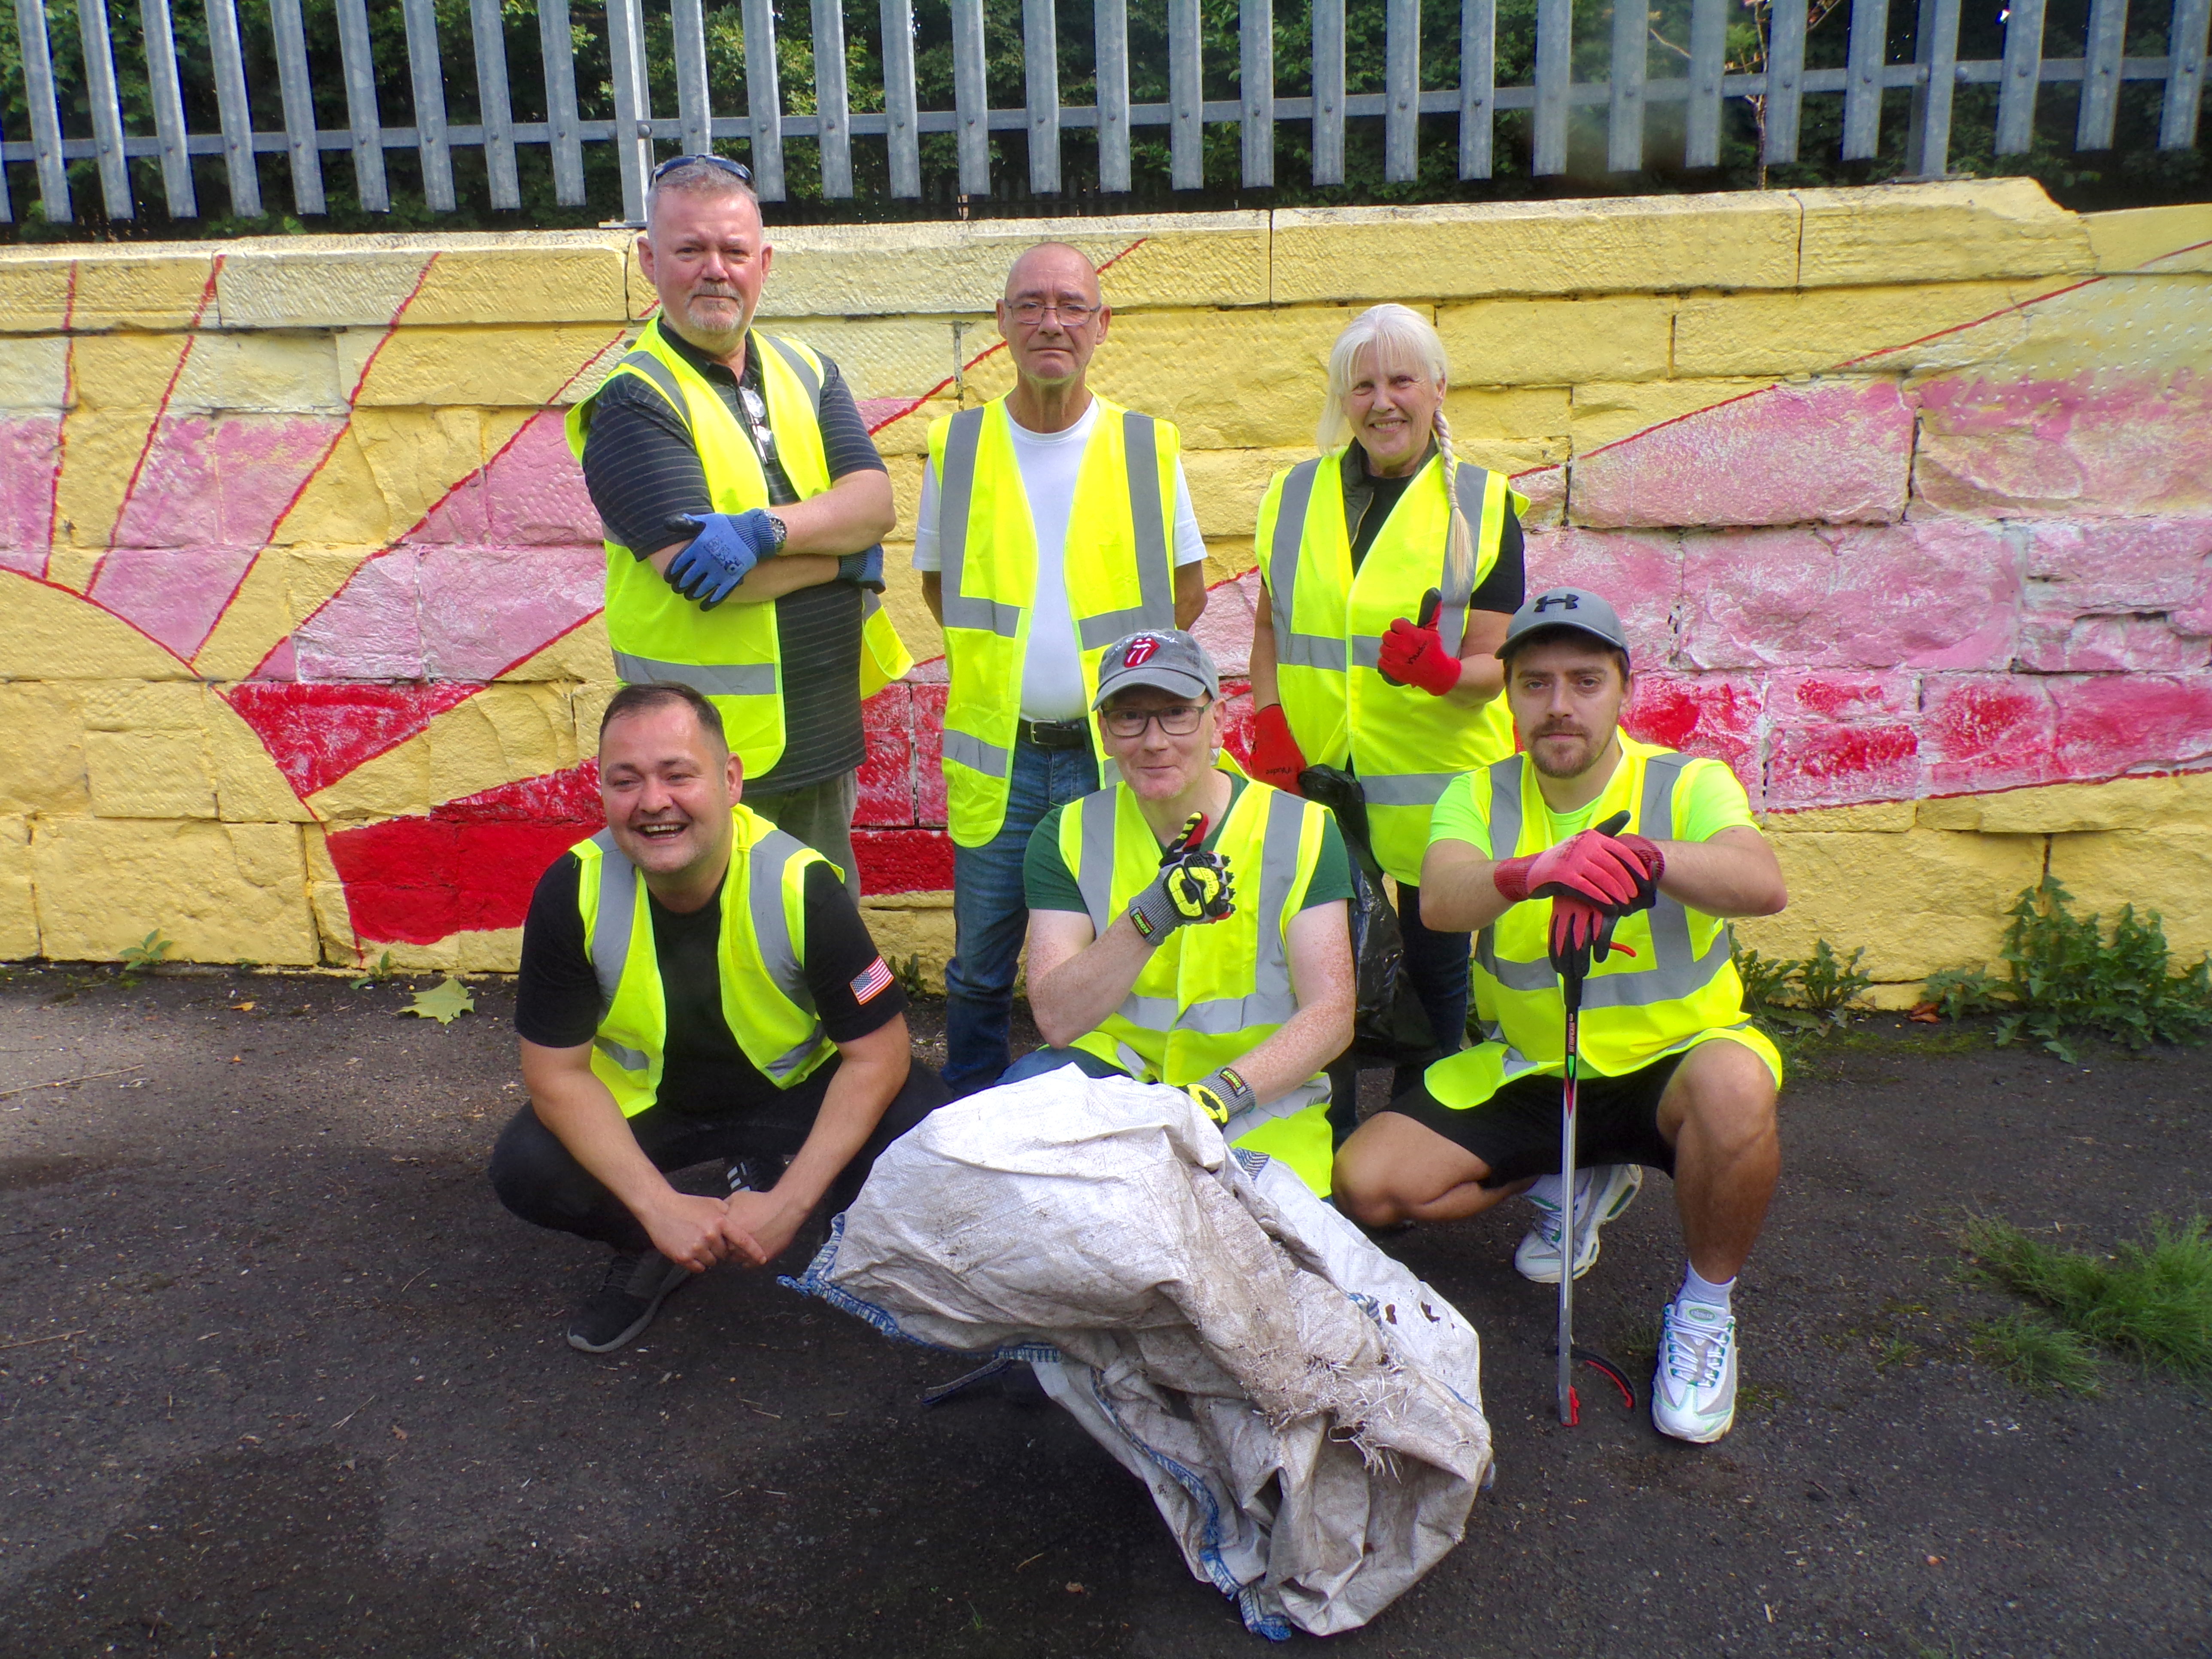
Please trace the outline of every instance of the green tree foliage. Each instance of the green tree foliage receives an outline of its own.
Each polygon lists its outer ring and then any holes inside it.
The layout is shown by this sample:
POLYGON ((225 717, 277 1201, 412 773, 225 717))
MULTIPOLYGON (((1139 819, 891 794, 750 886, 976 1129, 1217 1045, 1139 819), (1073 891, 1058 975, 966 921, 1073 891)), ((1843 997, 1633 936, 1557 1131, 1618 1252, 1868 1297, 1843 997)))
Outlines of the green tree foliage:
MULTIPOLYGON (((883 140, 854 138, 855 198, 824 201, 812 139, 786 140, 790 199, 774 211, 779 223, 1492 199, 1879 182, 1904 172, 1909 94, 1886 94, 1877 160, 1839 162, 1841 97, 1806 98, 1798 165, 1760 165, 1760 100, 1728 101, 1719 167, 1692 172, 1680 167, 1683 106, 1650 106, 1644 170, 1620 175, 1604 172, 1604 106, 1578 106, 1571 124, 1569 173, 1538 180, 1528 175, 1528 112, 1499 115, 1494 179, 1458 179, 1456 117, 1422 117, 1417 179, 1385 183, 1380 120, 1347 123, 1344 185, 1313 186, 1310 127, 1278 122, 1274 189, 1242 190, 1236 125, 1205 128, 1206 189, 1171 191, 1165 128, 1135 128, 1130 193, 1100 191, 1095 135, 1071 128, 1062 140, 1063 193, 1042 198, 1029 192, 1025 133, 994 132, 990 196, 959 196, 952 134, 922 137, 923 199, 891 201, 883 140)), ((416 151, 387 149, 392 212, 362 210, 346 151, 321 153, 330 212, 306 223, 292 215, 289 161, 279 154, 258 158, 266 215, 252 222, 232 216, 222 158, 195 158, 202 219, 170 222, 154 159, 131 162, 137 218, 106 221, 93 161, 70 164, 75 225, 44 224, 29 163, 9 166, 17 237, 220 236, 276 231, 551 227, 596 223, 620 213, 621 194, 611 145, 584 145, 589 205, 556 205, 546 146, 518 145, 522 207, 493 210, 480 149, 453 149, 459 212, 434 215, 423 204, 416 151)), ((1995 86, 1960 87, 1949 163, 1954 173, 2034 175, 2069 205, 2087 208, 2203 198, 2212 184, 2205 137, 2190 152, 2155 150, 2161 84, 2131 81, 2122 88, 2115 149, 2086 155, 2072 149, 2078 89, 2054 83, 2043 88, 2030 154, 1994 156, 1995 86)), ((380 0, 368 7, 380 115, 388 127, 415 118, 402 8, 380 0)), ((330 131, 348 125, 334 0, 302 0, 318 125, 330 131)), ((546 107, 535 0, 502 0, 514 118, 543 121, 546 107)), ((435 0, 449 121, 465 125, 479 119, 468 0, 435 0)), ((187 0, 172 8, 190 129, 218 131, 204 9, 187 0)), ((570 10, 580 114, 587 121, 612 118, 604 5, 580 0, 570 10)), ((947 0, 915 0, 918 100, 925 111, 952 107, 952 35, 947 0)), ((1020 0, 984 0, 988 82, 994 108, 1024 103, 1020 0)), ((720 114, 745 112, 744 43, 740 5, 723 3, 706 10, 711 98, 720 114)), ((1128 18, 1132 102, 1167 99, 1166 0, 1134 0, 1128 18)), ((67 134, 89 134, 76 0, 44 0, 67 134)), ((238 0, 256 129, 283 128, 267 0, 238 0)), ((109 12, 127 130, 153 131, 139 9, 110 1, 109 12)), ((1057 11, 1061 103, 1092 102, 1094 18, 1089 0, 1063 0, 1057 11)), ((846 9, 848 80, 855 111, 883 109, 879 9, 855 3, 846 9)), ((1382 92, 1386 0, 1346 0, 1347 92, 1382 92)), ((1301 0, 1279 0, 1273 15, 1278 97, 1310 94, 1310 10, 1301 0)), ((1201 15, 1204 96, 1218 101, 1239 96, 1237 9, 1218 0, 1201 15)), ((1420 0, 1423 88, 1450 88, 1458 82, 1459 0, 1420 0)), ((776 52, 787 114, 813 111, 813 56, 806 9, 782 9, 776 52)), ((1657 0, 1649 11, 1648 69, 1655 80, 1686 73, 1691 0, 1657 0)), ((1535 0, 1498 0, 1498 83, 1527 85, 1532 70, 1535 0)), ((15 8, 0 8, 0 123, 11 140, 30 136, 15 8)), ((1576 9, 1572 73, 1581 82, 1609 75, 1612 9, 1588 3, 1576 9)), ((1850 26, 1848 0, 1814 0, 1808 40, 1808 68, 1842 67, 1850 26)), ((652 108, 664 117, 677 109, 669 11, 647 8, 652 108)), ((1764 70, 1767 0, 1735 5, 1726 43, 1732 73, 1764 70)), ((2090 0, 2050 0, 2045 58, 2080 55, 2090 0)), ((1996 59, 2002 50, 2001 9, 1970 8, 1960 35, 1961 59, 1996 59)), ((2158 3, 2130 14, 2130 56, 2163 55, 2168 7, 2158 3)), ((1890 7, 1888 58, 1911 60, 1914 8, 1890 7)))

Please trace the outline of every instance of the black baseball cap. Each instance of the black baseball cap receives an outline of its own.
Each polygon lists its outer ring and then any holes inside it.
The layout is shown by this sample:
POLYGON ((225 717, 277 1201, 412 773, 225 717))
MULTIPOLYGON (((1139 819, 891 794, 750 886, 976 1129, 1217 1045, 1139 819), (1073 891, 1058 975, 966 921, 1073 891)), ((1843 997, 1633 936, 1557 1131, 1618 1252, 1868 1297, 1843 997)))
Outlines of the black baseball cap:
POLYGON ((1133 687, 1151 687, 1182 696, 1219 697, 1218 675, 1208 652, 1192 635, 1181 629, 1140 630, 1112 643, 1103 656, 1094 708, 1102 708, 1111 696, 1133 687))
POLYGON ((1517 643, 1539 632, 1567 628, 1587 635, 1627 656, 1630 648, 1620 617, 1610 602, 1588 591, 1572 587, 1554 587, 1528 599, 1510 618, 1504 641, 1494 653, 1501 659, 1507 658, 1517 643))

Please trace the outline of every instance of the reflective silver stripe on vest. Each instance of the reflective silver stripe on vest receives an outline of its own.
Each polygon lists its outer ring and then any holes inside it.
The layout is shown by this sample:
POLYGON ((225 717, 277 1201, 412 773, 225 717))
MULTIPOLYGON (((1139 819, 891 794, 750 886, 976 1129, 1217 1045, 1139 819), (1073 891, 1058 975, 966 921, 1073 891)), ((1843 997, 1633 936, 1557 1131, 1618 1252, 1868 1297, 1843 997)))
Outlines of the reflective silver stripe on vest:
POLYGON ((775 696, 778 692, 780 674, 776 664, 728 665, 695 665, 658 660, 616 651, 613 655, 618 678, 625 684, 636 684, 674 681, 708 696, 775 696))
POLYGON ((1360 781, 1366 802, 1370 805, 1433 805, 1450 782, 1461 774, 1451 772, 1361 775, 1360 781))
POLYGON ((1115 858, 1115 822, 1118 790, 1110 784, 1081 799, 1076 809, 1081 814, 1077 875, 1078 887, 1093 925, 1095 938, 1103 938, 1114 918, 1108 914, 1115 858))
POLYGON ((992 778, 1005 778, 1010 775, 1011 756, 1008 749, 988 743, 969 733, 948 728, 942 734, 942 756, 992 778))
POLYGON ((1347 671, 1346 641, 1335 635, 1299 634, 1294 630, 1295 594, 1301 546, 1316 481, 1325 458, 1298 464, 1286 477, 1279 495, 1267 574, 1278 664, 1339 672, 1347 671))
POLYGON ((799 380, 818 422, 820 414, 822 393, 822 380, 813 368, 796 349, 778 338, 757 333, 752 337, 773 349, 799 380))
MULTIPOLYGON (((1680 902, 1662 895, 1649 912, 1652 948, 1650 965, 1617 974, 1593 975, 1584 981, 1583 1006, 1587 1009, 1649 1006, 1691 996, 1709 983, 1730 958, 1732 935, 1723 925, 1704 956, 1692 955, 1686 910, 1680 902)), ((1647 758, 1638 831, 1650 840, 1672 838, 1672 795, 1690 757, 1668 753, 1647 758)), ((1512 857, 1522 831, 1520 755, 1488 768, 1492 787, 1490 821, 1493 856, 1512 857)), ((1494 928, 1484 928, 1478 937, 1474 961, 1507 989, 1528 992, 1554 988, 1559 981, 1547 957, 1532 962, 1499 958, 1495 952, 1494 928)))
POLYGON ((601 993, 601 1017, 611 1009, 626 963, 635 918, 636 876, 635 865, 617 848, 611 830, 605 829, 590 839, 601 852, 597 914, 592 936, 586 945, 601 993))
POLYGON ((969 595, 964 591, 964 570, 969 528, 980 443, 987 408, 957 413, 949 422, 938 497, 941 576, 940 592, 943 626, 990 633, 1012 639, 1020 635, 1021 608, 969 595))
POLYGON ((665 362, 648 350, 639 349, 625 353, 617 368, 634 369, 646 377, 668 400, 689 433, 690 423, 688 404, 676 376, 665 362))
POLYGON ((607 1055, 626 1071, 644 1072, 649 1070, 650 1057, 641 1051, 626 1047, 600 1035, 593 1039, 595 1048, 607 1055))
MULTIPOLYGON (((1160 490, 1157 425, 1151 416, 1124 410, 1123 434, 1139 596, 1134 619, 1107 637, 1101 646, 1143 628, 1170 629, 1175 628, 1174 584, 1168 539, 1168 526, 1160 490)), ((1085 624, 1102 623, 1109 618, 1096 617, 1085 619, 1085 624)), ((1126 611, 1114 614, 1116 619, 1132 616, 1126 611)), ((1086 636, 1085 648, 1094 648, 1086 636)))
MULTIPOLYGON (((796 838, 780 830, 772 830, 746 852, 750 917, 754 941, 770 978, 787 999, 801 1008, 814 1009, 813 995, 806 982, 797 945, 791 934, 782 895, 784 871, 791 860, 808 851, 796 838)), ((779 1086, 817 1049, 823 1037, 818 1014, 812 1032, 790 1050, 773 1060, 763 1069, 779 1086)))

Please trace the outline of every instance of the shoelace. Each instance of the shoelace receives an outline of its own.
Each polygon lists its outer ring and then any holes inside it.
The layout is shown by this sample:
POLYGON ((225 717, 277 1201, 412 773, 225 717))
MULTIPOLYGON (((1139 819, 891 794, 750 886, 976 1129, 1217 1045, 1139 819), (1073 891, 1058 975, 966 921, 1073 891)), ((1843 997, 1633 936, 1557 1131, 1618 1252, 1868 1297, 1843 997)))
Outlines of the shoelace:
POLYGON ((1714 1386, 1721 1379, 1728 1349, 1727 1333, 1723 1330, 1697 1336, 1686 1335, 1680 1320, 1668 1321, 1668 1372, 1675 1381, 1699 1388, 1714 1386), (1686 1370, 1683 1362, 1686 1358, 1690 1363, 1686 1370))

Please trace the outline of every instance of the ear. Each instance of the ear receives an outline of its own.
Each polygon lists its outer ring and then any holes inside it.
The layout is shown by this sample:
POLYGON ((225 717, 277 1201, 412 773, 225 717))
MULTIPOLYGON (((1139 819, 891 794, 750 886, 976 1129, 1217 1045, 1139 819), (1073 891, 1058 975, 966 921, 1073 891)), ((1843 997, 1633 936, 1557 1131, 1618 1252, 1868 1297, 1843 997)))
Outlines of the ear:
POLYGON ((759 264, 763 278, 767 276, 772 268, 774 249, 772 245, 763 241, 759 252, 759 264))
POLYGON ((726 768, 726 781, 731 800, 735 803, 742 799, 743 774, 742 763, 738 754, 732 751, 727 758, 726 768))
POLYGON ((640 233, 637 238, 636 247, 641 273, 649 283, 654 280, 654 254, 650 230, 640 233))
POLYGON ((1112 315, 1111 307, 1104 303, 1102 297, 1101 307, 1096 319, 1097 331, 1096 340, 1100 343, 1103 342, 1109 331, 1112 315))

